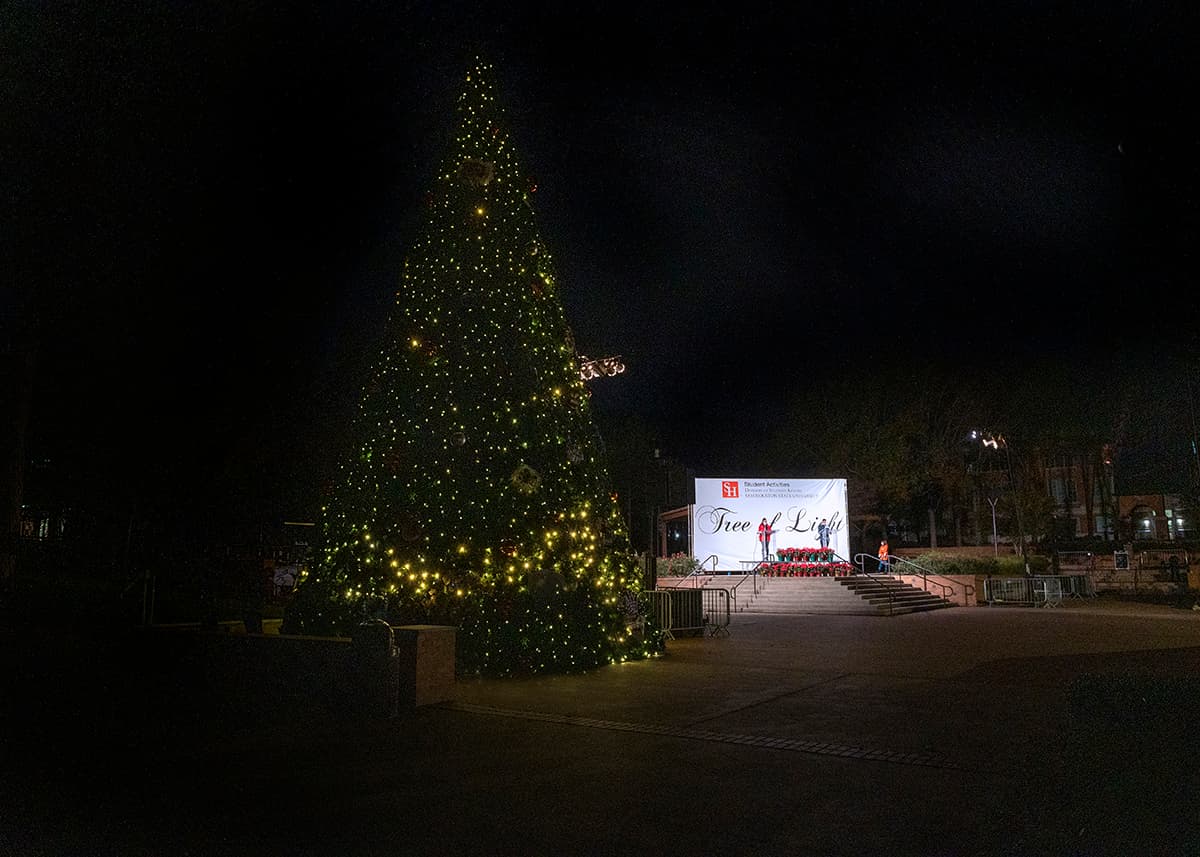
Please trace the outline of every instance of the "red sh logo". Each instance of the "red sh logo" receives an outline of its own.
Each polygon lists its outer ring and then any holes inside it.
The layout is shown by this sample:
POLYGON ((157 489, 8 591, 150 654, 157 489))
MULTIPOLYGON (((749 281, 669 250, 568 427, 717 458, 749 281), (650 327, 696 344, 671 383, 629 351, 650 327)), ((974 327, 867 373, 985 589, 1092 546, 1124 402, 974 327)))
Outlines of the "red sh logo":
POLYGON ((721 485, 722 495, 723 498, 739 498, 739 485, 737 481, 722 481, 721 485))

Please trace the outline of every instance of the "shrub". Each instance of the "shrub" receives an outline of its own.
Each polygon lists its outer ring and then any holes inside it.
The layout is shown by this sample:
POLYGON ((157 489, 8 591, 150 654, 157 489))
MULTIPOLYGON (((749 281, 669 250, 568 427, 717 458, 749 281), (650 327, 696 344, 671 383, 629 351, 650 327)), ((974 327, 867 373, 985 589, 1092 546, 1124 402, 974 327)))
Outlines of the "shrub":
POLYGON ((958 556, 950 553, 930 552, 917 557, 912 561, 933 574, 948 575, 996 575, 1000 573, 999 565, 996 557, 978 557, 958 556))
MULTIPOLYGON (((916 557, 913 561, 933 574, 949 575, 1004 576, 1023 576, 1025 572, 1023 559, 1017 555, 1005 555, 988 557, 964 556, 941 552, 929 552, 916 557)), ((1049 574, 1050 561, 1048 557, 1031 555, 1029 559, 1031 574, 1049 574)))
POLYGON ((667 557, 657 557, 656 562, 656 572, 658 577, 667 577, 686 576, 699 568, 699 561, 693 556, 680 552, 667 557))
MULTIPOLYGON (((1000 556, 1000 574, 1011 576, 1023 575, 1025 571, 1024 562, 1019 555, 1000 556)), ((1038 555, 1029 555, 1028 559, 1030 572, 1035 575, 1052 574, 1051 561, 1049 557, 1038 555)))

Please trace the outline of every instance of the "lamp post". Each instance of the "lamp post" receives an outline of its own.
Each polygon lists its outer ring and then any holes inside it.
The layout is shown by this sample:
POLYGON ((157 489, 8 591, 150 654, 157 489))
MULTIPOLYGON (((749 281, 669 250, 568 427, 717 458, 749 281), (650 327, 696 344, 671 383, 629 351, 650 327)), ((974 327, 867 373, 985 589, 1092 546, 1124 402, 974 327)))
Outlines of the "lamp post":
MULTIPOLYGON (((969 443, 979 443, 983 448, 998 451, 1003 450, 1005 457, 1004 461, 1007 474, 1008 490, 1012 496, 1013 510, 1015 514, 1018 533, 1021 543, 1021 555, 1024 561, 1026 574, 1030 574, 1027 552, 1026 536, 1022 513, 1022 499, 1018 494, 1018 488, 1013 467, 1010 445, 1004 435, 988 431, 972 430, 966 438, 969 443)), ((994 555, 998 555, 998 539, 996 527, 996 507, 999 498, 989 496, 987 499, 992 510, 994 555)))
POLYGON ((991 507, 992 517, 993 543, 994 551, 994 556, 998 556, 998 542, 996 518, 996 509, 999 497, 995 497, 987 496, 987 501, 991 507))

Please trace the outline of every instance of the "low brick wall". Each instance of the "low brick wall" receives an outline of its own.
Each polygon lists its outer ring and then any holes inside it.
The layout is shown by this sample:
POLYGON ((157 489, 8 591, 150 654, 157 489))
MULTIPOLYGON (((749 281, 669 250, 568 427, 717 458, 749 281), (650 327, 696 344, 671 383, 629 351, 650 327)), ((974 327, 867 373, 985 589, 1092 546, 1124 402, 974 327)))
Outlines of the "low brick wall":
POLYGON ((921 576, 899 575, 902 581, 917 588, 924 589, 959 606, 978 606, 978 601, 982 594, 983 587, 982 578, 972 575, 940 575, 928 577, 928 585, 921 576))

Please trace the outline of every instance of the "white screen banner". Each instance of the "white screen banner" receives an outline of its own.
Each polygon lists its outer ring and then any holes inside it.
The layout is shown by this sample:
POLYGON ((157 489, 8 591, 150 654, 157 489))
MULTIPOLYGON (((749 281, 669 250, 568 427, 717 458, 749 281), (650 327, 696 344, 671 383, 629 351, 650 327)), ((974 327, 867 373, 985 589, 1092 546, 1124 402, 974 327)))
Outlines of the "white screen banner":
POLYGON ((694 556, 702 561, 713 555, 717 556, 717 569, 740 570, 752 561, 763 559, 764 551, 759 535, 760 525, 765 518, 772 531, 766 552, 773 556, 780 547, 819 547, 819 525, 824 518, 829 530, 829 546, 839 556, 848 558, 849 544, 847 527, 847 482, 843 479, 696 478, 692 526, 694 556))

